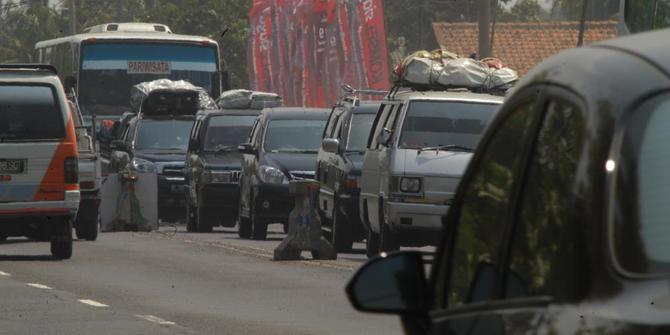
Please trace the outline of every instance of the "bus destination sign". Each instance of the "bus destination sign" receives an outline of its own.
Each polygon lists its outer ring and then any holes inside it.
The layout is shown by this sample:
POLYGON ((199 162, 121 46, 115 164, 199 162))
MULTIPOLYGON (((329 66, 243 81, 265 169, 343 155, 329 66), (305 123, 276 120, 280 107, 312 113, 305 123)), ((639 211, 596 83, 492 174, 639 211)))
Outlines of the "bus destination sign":
POLYGON ((171 66, 170 62, 164 61, 128 61, 128 65, 127 72, 129 74, 171 74, 171 66))

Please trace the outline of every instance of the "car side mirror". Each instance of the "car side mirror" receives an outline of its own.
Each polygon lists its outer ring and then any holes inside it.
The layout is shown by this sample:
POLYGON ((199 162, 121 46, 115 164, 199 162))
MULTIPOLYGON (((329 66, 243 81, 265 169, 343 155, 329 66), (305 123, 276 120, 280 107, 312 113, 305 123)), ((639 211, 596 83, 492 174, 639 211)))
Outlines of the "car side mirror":
POLYGON ((322 146, 325 151, 331 153, 338 153, 340 148, 340 143, 338 139, 332 138, 325 138, 322 142, 322 146))
POLYGON ((126 152, 126 154, 129 150, 129 148, 127 147, 125 142, 121 140, 112 140, 110 144, 110 149, 113 151, 117 151, 126 152))
POLYGON ((384 127, 379 135, 379 140, 377 141, 383 145, 383 146, 387 146, 389 145, 392 138, 392 136, 393 132, 390 130, 384 127))
POLYGON ((238 146, 238 152, 245 154, 256 155, 257 155, 258 151, 251 143, 245 143, 238 146))
POLYGON ((380 257, 372 259, 359 269, 346 287, 346 292, 351 303, 359 311, 389 314, 412 315, 425 315, 428 309, 427 288, 423 258, 419 251, 393 253, 388 255, 384 254, 380 257))

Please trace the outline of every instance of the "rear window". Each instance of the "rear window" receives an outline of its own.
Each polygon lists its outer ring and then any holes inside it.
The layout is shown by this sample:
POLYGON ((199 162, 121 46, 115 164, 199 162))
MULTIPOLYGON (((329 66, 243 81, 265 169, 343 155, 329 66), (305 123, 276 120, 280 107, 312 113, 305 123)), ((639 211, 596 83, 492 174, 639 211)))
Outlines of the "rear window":
POLYGON ((640 109, 633 114, 624 133, 620 149, 621 157, 618 161, 607 161, 606 170, 615 170, 616 182, 614 202, 614 224, 613 229, 615 252, 618 262, 626 271, 641 274, 670 274, 670 224, 668 220, 668 199, 670 195, 670 151, 666 150, 670 139, 670 94, 666 94, 643 104, 640 109))
POLYGON ((254 115, 223 115, 211 117, 209 121, 205 136, 204 149, 206 151, 224 150, 227 151, 236 151, 239 144, 247 142, 254 122, 258 118, 254 115))
POLYGON ((52 86, 46 85, 0 84, 0 142, 40 140, 57 140, 65 137, 65 127, 61 111, 57 102, 55 90, 52 86))
POLYGON ((450 145, 456 145, 474 149, 478 144, 484 130, 500 105, 496 104, 473 103, 446 101, 415 101, 410 103, 404 122, 399 144, 400 148, 414 149, 450 145))

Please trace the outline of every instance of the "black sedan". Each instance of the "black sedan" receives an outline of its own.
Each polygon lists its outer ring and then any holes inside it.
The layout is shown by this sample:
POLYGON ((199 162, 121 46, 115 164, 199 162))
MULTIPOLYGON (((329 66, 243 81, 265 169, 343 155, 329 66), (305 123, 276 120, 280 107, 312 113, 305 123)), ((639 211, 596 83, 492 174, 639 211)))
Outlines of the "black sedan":
POLYGON ((408 252, 385 255, 370 262, 359 271, 347 288, 354 306, 363 311, 400 314, 408 334, 670 334, 670 233, 666 200, 670 195, 670 154, 666 153, 670 131, 670 29, 656 32, 630 36, 564 52, 547 60, 526 75, 506 102, 484 137, 465 174, 446 220, 443 240, 434 260, 430 280, 424 279, 424 263, 419 253, 408 252))
POLYGON ((254 125, 249 142, 238 147, 243 156, 240 183, 239 209, 238 213, 239 237, 266 240, 268 223, 286 223, 294 202, 289 193, 288 182, 295 179, 314 179, 315 175, 314 169, 323 131, 330 111, 329 109, 299 108, 271 108, 263 111, 254 125))

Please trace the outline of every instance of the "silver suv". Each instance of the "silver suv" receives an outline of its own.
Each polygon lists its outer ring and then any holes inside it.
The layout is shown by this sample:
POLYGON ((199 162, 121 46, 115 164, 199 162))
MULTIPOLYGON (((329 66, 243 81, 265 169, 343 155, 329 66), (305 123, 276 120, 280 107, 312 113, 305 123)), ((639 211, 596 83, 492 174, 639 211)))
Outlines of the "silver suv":
POLYGON ((488 94, 465 91, 426 91, 400 90, 391 93, 383 102, 377 115, 370 134, 362 170, 361 194, 359 203, 361 219, 367 227, 366 253, 371 257, 381 252, 397 250, 401 246, 420 246, 438 243, 436 239, 442 226, 442 219, 446 214, 461 177, 484 130, 502 102, 504 98, 488 94))

